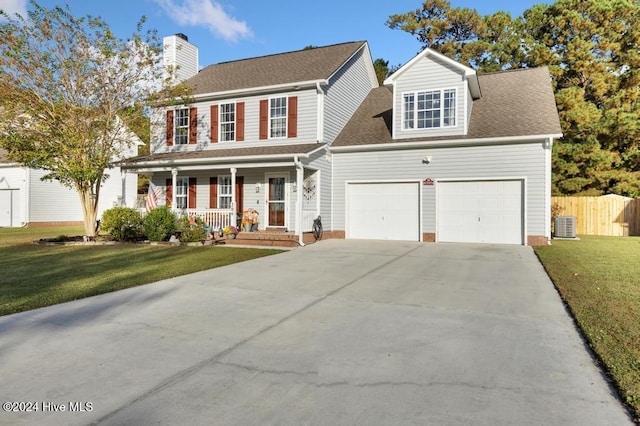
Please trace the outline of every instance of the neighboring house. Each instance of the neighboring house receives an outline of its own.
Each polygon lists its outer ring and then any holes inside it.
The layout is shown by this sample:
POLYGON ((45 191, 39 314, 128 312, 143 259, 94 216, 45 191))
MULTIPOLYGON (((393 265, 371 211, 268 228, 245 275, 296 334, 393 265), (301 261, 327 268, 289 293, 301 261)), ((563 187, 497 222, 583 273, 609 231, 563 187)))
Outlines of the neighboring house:
MULTIPOLYGON (((211 65, 185 81, 194 90, 192 105, 155 109, 155 122, 150 155, 134 158, 122 164, 124 170, 152 175, 152 182, 165 189, 164 205, 220 223, 234 223, 235 214, 252 207, 260 214, 260 229, 289 230, 299 235, 310 230, 315 217, 321 215, 326 237, 524 244, 546 244, 550 238, 551 147, 554 138, 562 137, 548 70, 543 68, 482 75, 430 49, 424 50, 385 81, 385 87, 378 87, 367 42, 354 42, 211 65)), ((185 36, 179 35, 169 39, 190 46, 183 52, 194 52, 185 36)), ((197 49, 195 55, 182 55, 179 61, 197 62, 197 49)))
MULTIPOLYGON (((42 226, 53 225, 82 225, 84 220, 80 199, 76 191, 68 188, 55 181, 42 181, 41 178, 48 173, 44 170, 27 168, 12 162, 7 158, 6 152, 0 149, 0 227, 42 226)), ((99 197, 97 218, 99 219, 104 211, 116 205, 135 207, 137 187, 137 174, 125 173, 117 166, 105 172, 110 176, 102 186, 99 197)), ((137 142, 131 148, 124 150, 115 160, 119 160, 137 155, 138 145, 143 145, 142 141, 133 135, 132 138, 137 142)))

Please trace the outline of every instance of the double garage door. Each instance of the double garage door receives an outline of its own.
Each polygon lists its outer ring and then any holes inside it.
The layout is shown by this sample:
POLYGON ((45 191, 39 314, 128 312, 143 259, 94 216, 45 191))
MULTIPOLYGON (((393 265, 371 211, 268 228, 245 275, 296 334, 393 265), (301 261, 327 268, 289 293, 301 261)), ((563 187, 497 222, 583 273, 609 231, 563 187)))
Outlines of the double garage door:
MULTIPOLYGON (((510 244, 523 244, 524 225, 523 180, 493 180, 489 181, 441 181, 436 184, 436 241, 447 242, 468 242, 510 244)), ((420 241, 420 184, 416 182, 401 182, 397 183, 353 183, 348 185, 347 218, 347 237, 357 239, 374 239, 420 241)))

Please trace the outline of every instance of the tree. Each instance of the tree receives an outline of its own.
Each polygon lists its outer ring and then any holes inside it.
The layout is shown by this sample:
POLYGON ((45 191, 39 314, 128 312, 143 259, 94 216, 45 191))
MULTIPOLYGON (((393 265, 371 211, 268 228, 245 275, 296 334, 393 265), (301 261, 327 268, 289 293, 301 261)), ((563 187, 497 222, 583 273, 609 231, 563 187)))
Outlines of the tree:
POLYGON ((382 85, 384 81, 389 74, 388 62, 381 58, 377 58, 373 63, 374 68, 379 85, 382 85))
POLYGON ((442 0, 427 0, 421 9, 389 17, 387 24, 390 28, 401 29, 417 36, 423 47, 433 48, 482 72, 548 65, 551 71, 564 137, 553 145, 553 193, 598 195, 609 192, 640 197, 640 153, 638 143, 640 135, 640 105, 638 101, 640 82, 640 5, 634 0, 558 0, 551 5, 539 4, 525 11, 522 16, 514 19, 505 11, 482 17, 473 9, 451 9, 449 2, 442 0))
POLYGON ((11 17, 0 11, 5 22, 0 25, 0 146, 6 150, 10 158, 26 167, 41 169, 47 172, 43 179, 56 181, 78 193, 83 211, 86 236, 95 236, 97 208, 102 183, 108 178, 107 172, 122 149, 132 143, 128 128, 140 120, 139 112, 144 104, 169 95, 160 90, 162 71, 159 65, 161 45, 153 31, 142 32, 144 17, 131 37, 126 41, 116 38, 102 19, 90 16, 76 18, 71 15, 69 7, 45 9, 32 0, 28 20, 18 15, 11 17))

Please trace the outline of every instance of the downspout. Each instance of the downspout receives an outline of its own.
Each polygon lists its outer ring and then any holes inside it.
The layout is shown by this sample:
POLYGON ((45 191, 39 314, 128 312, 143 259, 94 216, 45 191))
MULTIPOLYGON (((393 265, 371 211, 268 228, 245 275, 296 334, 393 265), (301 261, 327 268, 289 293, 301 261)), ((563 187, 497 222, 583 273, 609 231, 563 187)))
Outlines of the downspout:
POLYGON ((545 210, 545 236, 547 239, 547 244, 550 244, 551 238, 551 202, 552 170, 552 157, 553 137, 549 137, 543 146, 545 154, 545 180, 548 180, 545 185, 545 200, 550 203, 545 210))
POLYGON ((299 240, 298 242, 301 247, 305 246, 303 239, 302 214, 302 184, 304 177, 304 169, 302 163, 298 160, 298 156, 294 156, 294 162, 296 169, 296 190, 297 188, 296 197, 296 206, 295 210, 296 230, 299 236, 299 240))

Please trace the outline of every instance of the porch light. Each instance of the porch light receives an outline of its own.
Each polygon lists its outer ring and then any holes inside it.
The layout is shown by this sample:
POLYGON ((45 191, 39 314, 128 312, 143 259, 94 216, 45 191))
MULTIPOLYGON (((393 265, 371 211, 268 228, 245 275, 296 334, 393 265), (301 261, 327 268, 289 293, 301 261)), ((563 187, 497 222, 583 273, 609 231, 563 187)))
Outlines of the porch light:
POLYGON ((260 193, 261 187, 261 183, 259 182, 257 182, 255 186, 255 191, 256 193, 260 193))
POLYGON ((429 164, 432 160, 432 156, 430 155, 426 155, 422 161, 422 163, 426 165, 427 164, 429 164))
POLYGON ((293 192, 297 192, 297 184, 298 183, 294 182, 292 184, 292 190, 293 192))

